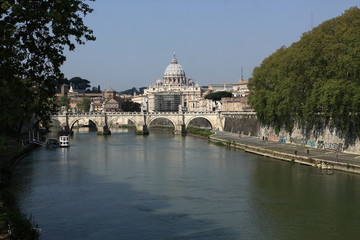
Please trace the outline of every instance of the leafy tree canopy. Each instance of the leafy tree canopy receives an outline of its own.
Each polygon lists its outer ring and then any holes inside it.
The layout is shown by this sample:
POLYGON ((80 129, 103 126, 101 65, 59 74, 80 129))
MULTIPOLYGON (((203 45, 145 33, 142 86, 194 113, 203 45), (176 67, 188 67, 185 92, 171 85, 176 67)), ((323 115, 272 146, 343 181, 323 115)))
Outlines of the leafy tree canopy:
POLYGON ((59 106, 64 106, 69 107, 70 105, 70 98, 67 96, 65 95, 61 97, 59 102, 59 106))
POLYGON ((139 103, 134 102, 130 101, 127 101, 123 103, 121 107, 122 109, 122 111, 127 112, 139 112, 141 111, 141 107, 139 103))
POLYGON ((84 44, 86 40, 95 40, 92 30, 85 26, 82 18, 93 11, 84 0, 44 1, 20 0, 0 0, 0 67, 1 71, 0 78, 0 99, 2 103, 0 106, 1 120, 0 134, 12 133, 21 127, 21 122, 29 119, 34 115, 40 118, 43 123, 49 119, 49 113, 56 111, 53 99, 56 82, 64 78, 60 68, 66 59, 64 52, 66 46, 71 51, 75 49, 75 44, 84 44))
POLYGON ((205 99, 210 99, 216 101, 218 101, 222 99, 220 98, 227 97, 232 97, 232 93, 225 91, 217 91, 219 92, 214 92, 209 94, 205 96, 205 99))
POLYGON ((87 90, 86 89, 91 87, 89 83, 91 82, 85 79, 80 78, 82 77, 74 77, 70 79, 69 82, 71 84, 75 87, 75 89, 83 90, 87 90))
POLYGON ((136 87, 133 87, 133 88, 125 90, 120 92, 120 94, 133 95, 135 93, 136 94, 140 93, 139 92, 136 87))
POLYGON ((91 99, 87 97, 85 97, 81 100, 82 101, 78 103, 77 106, 79 112, 89 112, 90 109, 91 99))
POLYGON ((249 81, 250 94, 249 101, 256 111, 261 122, 278 130, 284 126, 287 131, 291 132, 297 123, 306 130, 321 125, 335 126, 342 134, 349 135, 353 133, 360 137, 360 9, 353 7, 340 16, 327 21, 303 35, 299 41, 294 43, 288 48, 282 47, 263 61, 260 66, 254 69, 253 76, 249 81))

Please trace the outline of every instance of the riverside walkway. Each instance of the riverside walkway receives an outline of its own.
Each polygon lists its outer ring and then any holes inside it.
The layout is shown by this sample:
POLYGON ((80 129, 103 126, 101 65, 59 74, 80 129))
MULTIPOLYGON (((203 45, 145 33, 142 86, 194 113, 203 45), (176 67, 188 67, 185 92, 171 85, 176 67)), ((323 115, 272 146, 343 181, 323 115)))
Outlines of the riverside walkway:
POLYGON ((210 137, 210 141, 215 142, 220 142, 230 147, 241 149, 245 151, 261 155, 288 161, 295 162, 325 169, 338 170, 355 173, 360 173, 360 155, 354 154, 314 148, 294 144, 277 142, 266 140, 262 140, 262 138, 247 136, 239 136, 238 134, 226 132, 218 132, 210 137))

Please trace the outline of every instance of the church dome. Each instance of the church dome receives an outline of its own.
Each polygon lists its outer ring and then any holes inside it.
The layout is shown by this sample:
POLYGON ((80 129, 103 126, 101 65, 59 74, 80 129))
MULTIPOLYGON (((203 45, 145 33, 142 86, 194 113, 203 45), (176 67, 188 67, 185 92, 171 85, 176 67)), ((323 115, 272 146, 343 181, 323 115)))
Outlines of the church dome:
POLYGON ((165 70, 164 74, 164 78, 169 77, 185 77, 185 72, 183 68, 178 62, 174 54, 173 58, 172 59, 171 64, 168 65, 165 70))

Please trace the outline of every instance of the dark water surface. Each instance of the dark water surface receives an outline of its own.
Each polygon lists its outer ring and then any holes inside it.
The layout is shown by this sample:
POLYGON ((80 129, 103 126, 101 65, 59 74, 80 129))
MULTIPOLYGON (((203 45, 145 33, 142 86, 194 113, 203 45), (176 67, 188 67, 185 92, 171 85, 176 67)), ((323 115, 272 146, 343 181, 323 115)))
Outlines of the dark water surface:
POLYGON ((360 176, 339 172, 330 172, 299 165, 291 164, 217 146, 202 139, 189 136, 183 137, 160 131, 152 131, 149 136, 137 136, 126 130, 113 131, 112 136, 97 136, 95 132, 81 130, 73 135, 70 149, 51 149, 39 148, 21 161, 16 170, 13 179, 13 185, 24 211, 32 216, 42 229, 41 239, 168 239, 319 239, 360 239, 360 176))

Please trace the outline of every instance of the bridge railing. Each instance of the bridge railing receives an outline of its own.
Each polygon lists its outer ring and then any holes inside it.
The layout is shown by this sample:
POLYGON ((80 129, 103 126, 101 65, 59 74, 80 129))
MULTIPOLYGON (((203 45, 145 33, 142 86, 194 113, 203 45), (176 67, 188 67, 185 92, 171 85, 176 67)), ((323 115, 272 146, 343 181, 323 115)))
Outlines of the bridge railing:
MULTIPOLYGON (((106 115, 136 115, 146 115, 150 116, 157 115, 206 115, 214 115, 218 114, 225 115, 253 115, 257 113, 253 111, 231 111, 233 112, 227 111, 202 111, 200 112, 143 112, 145 113, 139 112, 105 112, 106 115)), ((101 112, 86 112, 84 113, 76 113, 56 114, 52 115, 55 116, 60 116, 64 115, 71 116, 102 116, 105 114, 101 112)))

